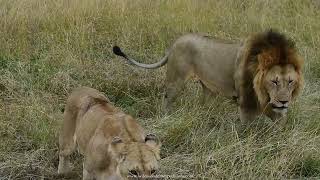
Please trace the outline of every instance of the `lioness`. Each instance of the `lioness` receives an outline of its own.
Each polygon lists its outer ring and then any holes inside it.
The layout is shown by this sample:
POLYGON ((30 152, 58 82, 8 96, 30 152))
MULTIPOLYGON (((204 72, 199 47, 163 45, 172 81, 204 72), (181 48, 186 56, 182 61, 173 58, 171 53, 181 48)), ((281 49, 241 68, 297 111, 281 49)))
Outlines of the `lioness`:
POLYGON ((80 152, 84 156, 83 169, 83 179, 94 179, 99 180, 114 179, 127 179, 128 176, 147 176, 155 173, 158 169, 158 161, 160 158, 160 148, 161 144, 156 136, 151 134, 145 135, 144 131, 140 125, 130 116, 113 106, 105 96, 100 92, 94 89, 86 87, 81 87, 73 91, 69 97, 65 108, 63 125, 59 140, 59 162, 58 173, 65 173, 71 171, 69 159, 71 153, 76 149, 76 143, 80 152))
POLYGON ((175 99, 176 95, 182 88, 186 79, 192 76, 196 76, 200 81, 203 88, 204 96, 210 92, 220 93, 227 97, 231 97, 238 100, 240 107, 240 119, 243 121, 251 120, 262 113, 273 119, 279 118, 285 115, 291 101, 296 98, 303 86, 303 80, 302 69, 303 59, 298 55, 293 41, 286 38, 283 34, 270 30, 265 32, 253 34, 243 42, 235 43, 214 39, 198 34, 191 34, 185 35, 176 40, 171 48, 159 62, 152 64, 142 64, 129 57, 117 46, 113 46, 113 51, 116 55, 124 57, 128 62, 137 66, 150 69, 161 67, 167 63, 166 88, 164 106, 167 111, 170 110, 171 103, 175 99))

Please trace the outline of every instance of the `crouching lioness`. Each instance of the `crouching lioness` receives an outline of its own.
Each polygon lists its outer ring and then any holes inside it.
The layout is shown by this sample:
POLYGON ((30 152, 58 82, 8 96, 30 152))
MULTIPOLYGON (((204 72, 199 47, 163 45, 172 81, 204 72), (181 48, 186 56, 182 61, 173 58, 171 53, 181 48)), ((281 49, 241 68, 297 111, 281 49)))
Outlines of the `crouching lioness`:
POLYGON ((64 116, 64 120, 59 140, 59 144, 60 148, 58 174, 66 173, 71 170, 70 165, 69 158, 71 154, 75 149, 77 144, 79 152, 84 156, 83 169, 83 179, 111 180, 126 179, 131 176, 147 176, 155 173, 158 169, 158 161, 160 158, 160 148, 161 144, 154 134, 145 135, 144 131, 140 125, 130 116, 113 106, 105 96, 100 92, 91 88, 83 87, 77 89, 72 92, 67 101, 64 116))

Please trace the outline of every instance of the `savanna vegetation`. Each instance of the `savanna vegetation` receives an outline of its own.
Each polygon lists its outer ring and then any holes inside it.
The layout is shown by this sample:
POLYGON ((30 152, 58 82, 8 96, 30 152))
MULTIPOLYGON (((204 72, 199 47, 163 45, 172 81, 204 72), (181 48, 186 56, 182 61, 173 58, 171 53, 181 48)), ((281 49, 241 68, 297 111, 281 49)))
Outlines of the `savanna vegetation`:
MULTIPOLYGON (((320 7, 316 1, 308 0, 170 0, 110 0, 106 1, 100 0, 0 0, 0 179, 51 179, 64 178, 56 176, 58 160, 58 131, 63 118, 63 113, 66 97, 75 86, 90 86, 106 93, 112 101, 126 112, 131 114, 150 132, 155 132, 161 139, 163 144, 160 175, 188 176, 192 179, 273 179, 320 177, 320 12, 320 7), (261 117, 248 125, 246 133, 239 133, 237 129, 238 117, 237 106, 229 100, 222 97, 212 97, 204 107, 200 105, 201 86, 196 80, 190 81, 176 102, 174 112, 169 115, 163 115, 161 107, 166 67, 156 70, 144 70, 128 65, 112 53, 112 45, 119 45, 130 55, 148 63, 157 61, 178 36, 191 32, 199 32, 223 39, 238 41, 255 32, 262 31, 270 28, 276 29, 294 40, 305 62, 304 71, 306 83, 303 93, 289 110, 288 122, 284 128, 279 128, 278 124, 265 117, 261 117)), ((73 158, 75 175, 74 179, 81 179, 81 157, 76 153, 73 158)))

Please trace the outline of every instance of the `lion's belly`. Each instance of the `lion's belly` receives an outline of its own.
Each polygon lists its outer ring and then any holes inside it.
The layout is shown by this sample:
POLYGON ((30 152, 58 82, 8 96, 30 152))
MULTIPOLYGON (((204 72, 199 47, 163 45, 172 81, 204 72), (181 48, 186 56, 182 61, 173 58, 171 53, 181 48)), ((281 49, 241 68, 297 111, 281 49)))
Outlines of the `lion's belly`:
POLYGON ((235 63, 237 58, 237 54, 239 46, 237 45, 228 44, 222 47, 216 48, 204 49, 199 50, 201 51, 200 55, 196 58, 194 60, 198 61, 195 69, 195 73, 207 87, 213 91, 217 91, 223 95, 229 97, 233 97, 237 96, 237 93, 235 87, 234 75, 235 71, 235 63))
MULTIPOLYGON (((233 97, 237 97, 237 94, 233 81, 224 81, 223 79, 215 78, 211 78, 207 76, 206 78, 201 78, 200 76, 200 79, 206 87, 210 89, 212 92, 220 94, 224 96, 232 98, 233 97)), ((231 80, 233 80, 232 78, 231 80)))
POLYGON ((201 80, 205 85, 208 88, 212 91, 220 94, 227 97, 235 97, 237 96, 237 92, 236 92, 233 73, 222 73, 218 74, 215 72, 222 72, 220 71, 214 70, 217 68, 212 68, 212 71, 205 74, 201 73, 203 74, 199 75, 199 76, 201 80))

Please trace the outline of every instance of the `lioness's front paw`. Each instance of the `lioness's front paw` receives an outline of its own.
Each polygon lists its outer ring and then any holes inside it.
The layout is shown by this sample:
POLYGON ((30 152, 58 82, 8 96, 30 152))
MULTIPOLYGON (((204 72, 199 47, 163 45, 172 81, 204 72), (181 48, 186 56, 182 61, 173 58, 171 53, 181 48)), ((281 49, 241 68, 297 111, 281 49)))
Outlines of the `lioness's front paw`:
POLYGON ((67 162, 65 162, 59 161, 58 172, 58 174, 66 174, 71 172, 72 170, 71 163, 67 162))

